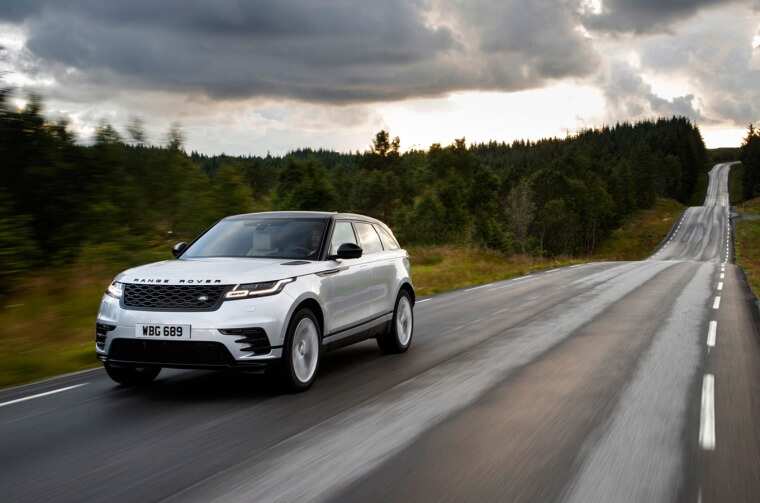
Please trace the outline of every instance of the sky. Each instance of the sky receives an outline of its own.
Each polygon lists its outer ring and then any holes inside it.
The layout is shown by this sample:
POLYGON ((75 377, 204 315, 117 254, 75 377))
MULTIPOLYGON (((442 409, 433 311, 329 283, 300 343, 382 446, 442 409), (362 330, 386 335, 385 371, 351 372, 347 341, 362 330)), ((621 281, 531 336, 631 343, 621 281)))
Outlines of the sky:
POLYGON ((583 129, 660 116, 684 115, 699 124, 708 147, 738 146, 750 122, 760 122, 760 0, 272 0, 108 0, 3 0, 0 4, 0 73, 5 84, 15 88, 14 103, 22 107, 30 92, 44 96, 47 116, 67 119, 81 142, 89 142, 98 125, 107 122, 123 131, 134 118, 143 119, 150 143, 161 144, 171 124, 179 121, 185 133, 187 149, 212 154, 282 154, 300 147, 327 148, 342 151, 366 150, 374 133, 383 128, 400 137, 402 149, 422 148, 464 137, 470 142, 563 137, 583 129))

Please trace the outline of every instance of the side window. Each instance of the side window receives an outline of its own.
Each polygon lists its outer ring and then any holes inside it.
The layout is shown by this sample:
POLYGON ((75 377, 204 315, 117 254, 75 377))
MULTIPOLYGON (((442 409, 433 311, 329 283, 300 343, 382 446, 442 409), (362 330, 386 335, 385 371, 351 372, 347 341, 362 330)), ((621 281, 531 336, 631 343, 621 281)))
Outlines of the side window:
POLYGON ((336 254, 338 247, 342 244, 347 243, 358 244, 350 222, 346 221, 337 221, 334 228, 330 246, 329 254, 332 255, 336 254))
POLYGON ((379 252, 383 250, 380 239, 371 224, 366 223, 356 222, 354 224, 360 241, 360 245, 363 249, 363 254, 369 254, 379 252))
POLYGON ((393 236, 382 227, 376 224, 374 227, 378 233, 381 239, 383 246, 385 250, 396 250, 400 248, 398 243, 393 236))

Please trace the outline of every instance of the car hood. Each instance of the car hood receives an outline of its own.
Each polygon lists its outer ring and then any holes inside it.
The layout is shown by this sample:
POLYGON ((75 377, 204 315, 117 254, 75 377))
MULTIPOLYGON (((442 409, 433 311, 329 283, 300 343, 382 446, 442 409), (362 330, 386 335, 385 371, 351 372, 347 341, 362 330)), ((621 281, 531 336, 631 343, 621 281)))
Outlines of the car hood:
POLYGON ((194 259, 171 260, 152 263, 126 270, 118 275, 116 280, 126 283, 169 284, 197 285, 202 284, 231 284, 263 282, 314 273, 330 268, 325 262, 316 262, 281 259, 249 258, 198 258, 194 259))

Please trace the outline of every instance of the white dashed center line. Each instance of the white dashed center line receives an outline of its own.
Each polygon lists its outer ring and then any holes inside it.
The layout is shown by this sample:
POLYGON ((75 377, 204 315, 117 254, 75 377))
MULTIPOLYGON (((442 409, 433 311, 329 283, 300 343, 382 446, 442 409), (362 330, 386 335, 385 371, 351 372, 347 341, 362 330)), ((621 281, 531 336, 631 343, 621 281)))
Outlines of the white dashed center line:
POLYGON ((707 340, 707 347, 714 347, 716 342, 717 328, 717 321, 710 321, 709 326, 707 340))
POLYGON ((714 450, 716 441, 715 436, 714 396, 714 376, 710 374, 706 374, 703 379, 701 406, 700 429, 699 436, 700 446, 706 450, 714 450))
POLYGON ((721 298, 720 296, 716 296, 713 305, 713 309, 719 309, 721 300, 721 298))
POLYGON ((717 288, 718 291, 721 291, 723 288, 724 283, 722 281, 718 283, 717 288))

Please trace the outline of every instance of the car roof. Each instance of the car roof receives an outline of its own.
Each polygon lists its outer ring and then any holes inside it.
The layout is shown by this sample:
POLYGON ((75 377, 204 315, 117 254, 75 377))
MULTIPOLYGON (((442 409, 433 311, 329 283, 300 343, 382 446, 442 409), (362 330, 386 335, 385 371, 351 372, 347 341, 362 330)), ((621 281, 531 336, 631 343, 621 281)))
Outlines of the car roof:
POLYGON ((278 218, 309 218, 320 219, 329 218, 336 214, 333 212, 301 211, 272 211, 268 212, 261 212, 233 215, 226 217, 226 219, 239 219, 255 217, 278 218))
POLYGON ((261 212, 233 215, 227 217, 224 219, 242 219, 255 217, 276 218, 310 218, 317 219, 334 218, 339 219, 362 220, 369 222, 380 224, 386 226, 383 222, 371 217, 363 215, 351 213, 325 212, 314 211, 272 211, 268 212, 261 212))

